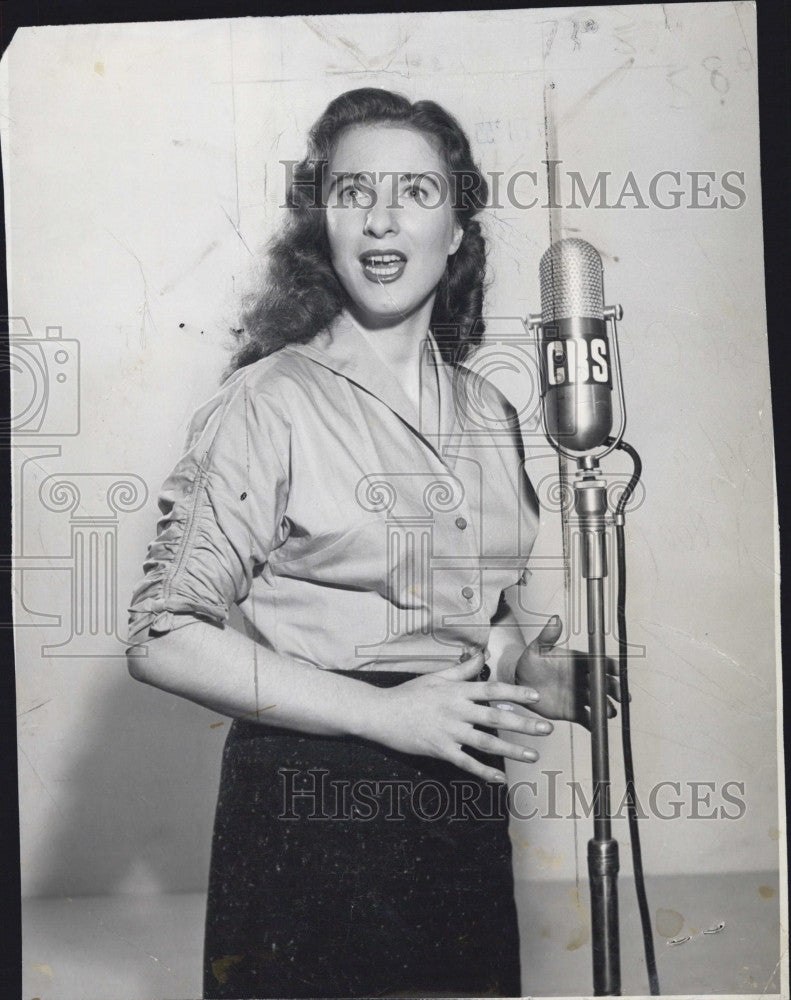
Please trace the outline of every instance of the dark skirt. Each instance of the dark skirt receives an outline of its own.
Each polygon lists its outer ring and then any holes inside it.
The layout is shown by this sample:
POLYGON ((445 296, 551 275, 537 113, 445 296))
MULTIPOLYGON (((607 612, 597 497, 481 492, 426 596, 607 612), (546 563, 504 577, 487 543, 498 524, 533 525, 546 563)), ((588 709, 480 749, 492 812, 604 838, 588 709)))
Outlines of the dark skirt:
MULTIPOLYGON (((505 786, 483 782, 445 762, 396 752, 374 743, 352 738, 316 736, 235 721, 226 740, 213 840, 204 953, 204 997, 211 998, 377 997, 391 995, 520 996, 519 949, 505 786)), ((402 681, 410 675, 368 671, 361 679, 385 687, 402 681)), ((479 759, 502 768, 502 760, 478 754, 479 759)))

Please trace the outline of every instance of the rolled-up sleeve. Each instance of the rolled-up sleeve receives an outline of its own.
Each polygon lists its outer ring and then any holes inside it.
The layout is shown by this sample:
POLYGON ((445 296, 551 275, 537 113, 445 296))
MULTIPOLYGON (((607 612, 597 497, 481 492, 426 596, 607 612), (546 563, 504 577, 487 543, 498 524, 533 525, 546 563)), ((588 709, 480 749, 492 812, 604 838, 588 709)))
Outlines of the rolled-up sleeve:
POLYGON ((264 566, 273 547, 282 543, 286 534, 285 514, 288 492, 288 425, 276 408, 257 391, 255 381, 241 377, 200 408, 192 419, 187 437, 187 450, 165 482, 157 500, 162 517, 143 566, 144 575, 135 588, 129 609, 128 648, 140 645, 158 635, 200 620, 225 625, 232 605, 242 603, 248 595, 254 574, 264 566))

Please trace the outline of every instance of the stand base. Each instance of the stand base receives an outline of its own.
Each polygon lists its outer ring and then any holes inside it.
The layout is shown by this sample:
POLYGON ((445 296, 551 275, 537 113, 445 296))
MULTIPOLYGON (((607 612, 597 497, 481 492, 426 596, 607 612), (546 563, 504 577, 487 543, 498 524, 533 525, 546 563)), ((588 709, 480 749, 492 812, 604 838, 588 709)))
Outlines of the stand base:
POLYGON ((588 842, 588 863, 591 897, 593 968, 594 992, 596 996, 621 996, 617 877, 619 868, 618 845, 614 839, 599 841, 593 839, 588 842))

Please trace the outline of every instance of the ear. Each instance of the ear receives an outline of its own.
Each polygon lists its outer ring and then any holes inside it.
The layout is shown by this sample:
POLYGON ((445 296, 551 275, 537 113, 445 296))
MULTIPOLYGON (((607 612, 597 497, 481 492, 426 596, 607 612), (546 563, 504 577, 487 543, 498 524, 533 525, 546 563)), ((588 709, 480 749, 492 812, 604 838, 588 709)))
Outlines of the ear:
POLYGON ((454 220, 454 230, 453 235, 448 252, 448 256, 455 254, 460 245, 464 235, 464 230, 458 222, 454 220))

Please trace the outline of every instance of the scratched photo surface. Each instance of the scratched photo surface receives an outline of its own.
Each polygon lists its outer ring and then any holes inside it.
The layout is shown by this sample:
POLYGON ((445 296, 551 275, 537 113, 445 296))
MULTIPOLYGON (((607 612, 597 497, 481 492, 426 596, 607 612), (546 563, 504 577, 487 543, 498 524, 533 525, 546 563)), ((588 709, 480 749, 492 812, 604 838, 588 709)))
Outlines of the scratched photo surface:
MULTIPOLYGON (((603 261, 605 304, 624 307, 618 327, 628 440, 642 456, 644 475, 626 517, 632 734, 650 917, 663 994, 788 995, 780 932, 786 924, 784 815, 778 804, 777 556, 772 427, 763 282, 755 8, 740 2, 522 11, 262 18, 19 29, 2 62, 2 125, 12 369, 13 549, 25 997, 55 1000, 120 1000, 200 996, 203 924, 214 808, 227 719, 130 679, 125 660, 127 607, 158 520, 157 492, 182 453, 190 416, 216 391, 268 240, 282 217, 290 164, 304 156, 306 131, 335 95, 369 85, 435 100, 459 118, 491 190, 481 218, 490 249, 485 342, 471 365, 498 385, 519 413, 528 471, 540 502, 540 528, 521 598, 527 628, 559 612, 569 649, 587 645, 583 592, 570 567, 578 559, 558 459, 541 430, 531 313, 540 312, 539 259, 554 240, 578 236, 596 247, 603 261)), ((591 929, 586 853, 591 762, 588 732, 559 722, 536 764, 508 764, 514 795, 511 832, 524 994, 575 996, 591 993, 591 929)), ((648 993, 629 846, 618 719, 609 724, 615 835, 619 844, 622 993, 648 993)), ((611 561, 607 600, 608 652, 616 654, 613 538, 608 527, 611 561)), ((625 483, 632 469, 623 455, 601 461, 608 484, 625 483)))

